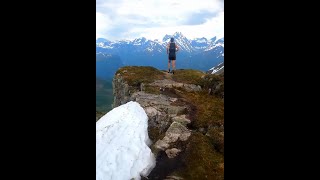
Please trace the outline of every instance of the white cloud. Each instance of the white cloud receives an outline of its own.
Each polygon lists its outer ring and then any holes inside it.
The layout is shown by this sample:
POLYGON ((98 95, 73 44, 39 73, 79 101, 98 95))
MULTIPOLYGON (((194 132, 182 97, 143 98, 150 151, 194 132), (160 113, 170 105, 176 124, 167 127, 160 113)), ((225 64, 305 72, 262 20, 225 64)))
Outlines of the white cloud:
POLYGON ((109 29, 110 26, 111 28, 112 23, 109 18, 105 14, 101 13, 98 13, 97 11, 96 16, 96 38, 106 36, 106 34, 109 29))
POLYGON ((188 25, 176 26, 168 27, 142 28, 134 29, 133 32, 141 32, 141 36, 143 36, 149 39, 157 39, 161 40, 165 34, 172 34, 175 32, 180 32, 188 38, 190 38, 190 39, 203 37, 210 38, 217 36, 217 38, 221 38, 224 37, 224 13, 222 12, 217 16, 207 20, 204 24, 196 25, 188 25))
POLYGON ((133 38, 143 36, 152 39, 161 39, 166 34, 172 34, 177 31, 181 32, 189 38, 200 37, 205 37, 210 38, 214 36, 218 36, 223 37, 224 25, 224 2, 220 0, 156 0, 151 1, 149 0, 97 0, 97 37, 103 37, 111 40, 133 38))

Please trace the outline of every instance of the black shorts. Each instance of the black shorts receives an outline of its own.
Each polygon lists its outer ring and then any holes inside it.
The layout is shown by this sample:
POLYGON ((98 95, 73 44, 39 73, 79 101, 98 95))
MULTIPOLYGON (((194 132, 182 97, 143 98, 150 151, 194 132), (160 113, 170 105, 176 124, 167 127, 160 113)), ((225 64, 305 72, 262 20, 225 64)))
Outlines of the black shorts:
POLYGON ((176 60, 176 56, 169 56, 168 58, 170 63, 171 60, 176 60))

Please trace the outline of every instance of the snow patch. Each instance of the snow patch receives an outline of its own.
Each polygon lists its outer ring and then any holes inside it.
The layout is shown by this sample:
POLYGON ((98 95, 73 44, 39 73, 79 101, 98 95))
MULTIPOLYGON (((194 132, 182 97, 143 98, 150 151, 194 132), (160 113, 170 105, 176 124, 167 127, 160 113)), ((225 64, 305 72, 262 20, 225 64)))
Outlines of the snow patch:
POLYGON ((104 46, 101 48, 112 49, 113 49, 113 46, 104 46))
POLYGON ((196 42, 199 43, 207 43, 207 40, 204 38, 197 38, 193 40, 196 42))
POLYGON ((147 176, 154 167, 155 165, 155 158, 148 146, 151 142, 148 136, 148 118, 143 108, 136 102, 130 101, 130 102, 115 108, 99 119, 96 124, 96 180, 116 180, 120 179, 127 180, 132 179, 140 180, 140 175, 147 176))
POLYGON ((220 70, 224 68, 224 66, 221 67, 213 70, 211 74, 214 74, 220 70))
POLYGON ((220 67, 219 66, 224 62, 221 63, 214 67, 208 70, 212 70, 211 74, 214 74, 224 68, 224 65, 220 67))

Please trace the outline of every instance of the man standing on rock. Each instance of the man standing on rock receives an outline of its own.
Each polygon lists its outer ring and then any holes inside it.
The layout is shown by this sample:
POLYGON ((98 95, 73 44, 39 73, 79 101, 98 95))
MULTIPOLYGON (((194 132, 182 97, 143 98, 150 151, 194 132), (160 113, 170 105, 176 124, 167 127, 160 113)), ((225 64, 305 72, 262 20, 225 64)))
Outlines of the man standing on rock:
POLYGON ((168 58, 168 73, 170 73, 170 62, 172 62, 172 69, 173 67, 172 73, 174 74, 175 67, 176 53, 178 50, 179 52, 179 48, 174 41, 174 38, 171 38, 170 43, 168 43, 166 50, 167 50, 168 58))

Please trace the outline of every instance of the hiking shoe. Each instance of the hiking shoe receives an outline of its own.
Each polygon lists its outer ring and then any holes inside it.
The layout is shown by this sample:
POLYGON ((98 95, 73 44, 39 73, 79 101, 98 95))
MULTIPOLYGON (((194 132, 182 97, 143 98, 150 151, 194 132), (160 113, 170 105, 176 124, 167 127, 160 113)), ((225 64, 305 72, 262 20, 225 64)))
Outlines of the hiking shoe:
POLYGON ((169 68, 168 73, 170 73, 170 69, 169 68))
POLYGON ((174 74, 174 70, 172 70, 172 74, 174 74))

